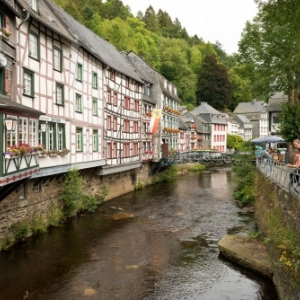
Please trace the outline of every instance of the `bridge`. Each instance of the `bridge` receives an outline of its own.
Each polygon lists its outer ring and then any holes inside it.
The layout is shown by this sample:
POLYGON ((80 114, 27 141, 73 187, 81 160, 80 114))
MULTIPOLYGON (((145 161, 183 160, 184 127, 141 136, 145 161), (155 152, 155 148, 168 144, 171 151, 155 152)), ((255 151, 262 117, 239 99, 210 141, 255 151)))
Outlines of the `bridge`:
POLYGON ((194 162, 205 163, 231 164, 238 165, 242 161, 248 160, 253 162, 256 159, 252 157, 252 152, 238 152, 234 154, 230 154, 224 153, 208 150, 199 150, 201 151, 178 152, 161 159, 159 163, 161 167, 162 166, 169 166, 174 164, 194 162))

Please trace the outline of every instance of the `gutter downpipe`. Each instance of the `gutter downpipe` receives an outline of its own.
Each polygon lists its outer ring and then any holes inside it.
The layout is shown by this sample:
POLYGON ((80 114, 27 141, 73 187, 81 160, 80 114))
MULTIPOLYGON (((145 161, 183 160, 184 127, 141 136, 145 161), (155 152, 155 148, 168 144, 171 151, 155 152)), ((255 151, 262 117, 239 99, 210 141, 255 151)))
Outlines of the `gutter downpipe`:
MULTIPOLYGON (((21 75, 21 49, 20 32, 20 28, 23 24, 24 23, 28 20, 30 16, 29 12, 27 12, 27 15, 25 19, 19 24, 17 28, 18 30, 18 57, 19 75, 19 88, 20 86, 19 95, 19 103, 22 104, 22 92, 21 75)), ((24 8, 23 11, 26 11, 24 8)))

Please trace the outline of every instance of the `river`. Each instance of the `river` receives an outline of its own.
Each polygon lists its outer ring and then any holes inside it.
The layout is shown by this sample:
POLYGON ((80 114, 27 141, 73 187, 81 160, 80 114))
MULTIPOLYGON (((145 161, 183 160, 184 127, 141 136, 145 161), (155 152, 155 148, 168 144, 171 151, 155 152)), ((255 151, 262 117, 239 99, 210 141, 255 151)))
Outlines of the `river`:
POLYGON ((217 244, 224 234, 245 234, 255 230, 254 214, 240 209, 232 199, 235 177, 234 173, 229 169, 214 169, 194 174, 185 175, 135 192, 130 193, 101 205, 95 214, 83 214, 71 220, 59 228, 52 228, 48 233, 35 237, 0 254, 0 300, 30 299, 39 300, 77 300, 81 299, 116 300, 277 300, 278 296, 272 282, 253 273, 220 256, 217 244), (115 220, 111 217, 116 214, 132 214, 132 218, 115 220))

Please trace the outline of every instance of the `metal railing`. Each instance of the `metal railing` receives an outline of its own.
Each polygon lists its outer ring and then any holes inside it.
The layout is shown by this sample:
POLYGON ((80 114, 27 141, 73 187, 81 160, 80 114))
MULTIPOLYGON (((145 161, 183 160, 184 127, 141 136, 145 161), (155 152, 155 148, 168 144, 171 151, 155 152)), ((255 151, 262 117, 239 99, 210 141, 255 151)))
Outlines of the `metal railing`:
POLYGON ((274 161, 267 159, 261 158, 257 158, 256 165, 260 172, 272 181, 278 184, 282 188, 291 193, 295 196, 300 197, 300 169, 290 168, 284 163, 274 161))

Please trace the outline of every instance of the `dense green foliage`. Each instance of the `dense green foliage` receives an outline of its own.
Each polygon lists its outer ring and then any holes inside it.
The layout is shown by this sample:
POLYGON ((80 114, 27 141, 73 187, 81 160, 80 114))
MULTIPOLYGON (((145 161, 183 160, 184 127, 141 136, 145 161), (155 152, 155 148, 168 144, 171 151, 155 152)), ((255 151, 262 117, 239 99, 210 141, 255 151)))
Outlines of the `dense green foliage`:
MULTIPOLYGON (((222 46, 217 42, 213 44, 204 41, 196 35, 190 37, 178 19, 172 20, 167 12, 160 10, 157 13, 151 6, 144 12, 139 12, 135 18, 132 14, 129 7, 123 5, 122 1, 116 0, 109 0, 105 2, 101 0, 53 0, 60 6, 77 20, 81 23, 104 39, 109 40, 118 50, 127 52, 133 51, 143 58, 147 63, 176 85, 178 89, 178 93, 183 105, 196 106, 200 100, 196 98, 199 87, 199 77, 202 71, 203 63, 204 58, 210 55, 215 55, 218 61, 218 65, 224 72, 224 76, 229 78, 232 82, 234 86, 234 104, 238 101, 245 101, 244 95, 247 97, 246 101, 251 100, 249 84, 249 80, 242 79, 240 70, 237 67, 237 59, 235 55, 229 56, 222 50, 222 46), (228 75, 226 70, 230 70, 228 75)), ((231 101, 231 93, 221 93, 219 100, 225 106, 229 106, 231 101)), ((209 77, 209 68, 205 73, 209 77)), ((216 84, 215 87, 220 88, 216 84)))
POLYGON ((223 109, 228 108, 231 102, 232 96, 233 87, 228 75, 226 68, 221 64, 218 63, 216 55, 209 54, 205 57, 203 61, 203 65, 202 70, 199 77, 198 92, 198 96, 197 103, 206 102, 213 107, 220 110, 225 110, 223 109))
POLYGON ((237 176, 237 184, 236 189, 234 194, 234 198, 239 201, 239 202, 242 206, 246 206, 251 204, 255 201, 254 185, 256 177, 256 170, 255 165, 254 165, 250 163, 244 163, 242 164, 234 167, 234 170, 237 176))
POLYGON ((227 134, 227 147, 228 149, 243 150, 248 147, 245 147, 244 144, 245 143, 242 137, 238 135, 235 135, 227 134))
POLYGON ((282 104, 282 109, 279 115, 280 123, 280 132, 281 136, 286 140, 284 141, 292 142, 294 139, 299 138, 300 132, 300 106, 298 102, 290 101, 289 101, 282 104))
POLYGON ((271 92, 276 91, 283 91, 290 97, 298 98, 298 94, 300 82, 300 54, 299 50, 300 42, 300 26, 298 20, 300 16, 300 6, 298 0, 284 0, 280 1, 274 0, 256 0, 260 11, 252 23, 248 22, 242 36, 240 44, 241 62, 248 64, 250 69, 259 72, 260 76, 255 78, 250 71, 250 75, 255 83, 253 86, 257 89, 257 93, 263 95, 267 95, 271 92))
POLYGON ((63 211, 65 217, 71 217, 77 214, 78 212, 86 210, 90 212, 94 212, 99 204, 101 204, 107 195, 109 191, 108 187, 106 185, 102 185, 99 189, 95 195, 88 195, 84 193, 84 184, 85 184, 84 180, 80 175, 78 169, 73 169, 65 175, 63 190, 60 196, 63 203, 63 211))

